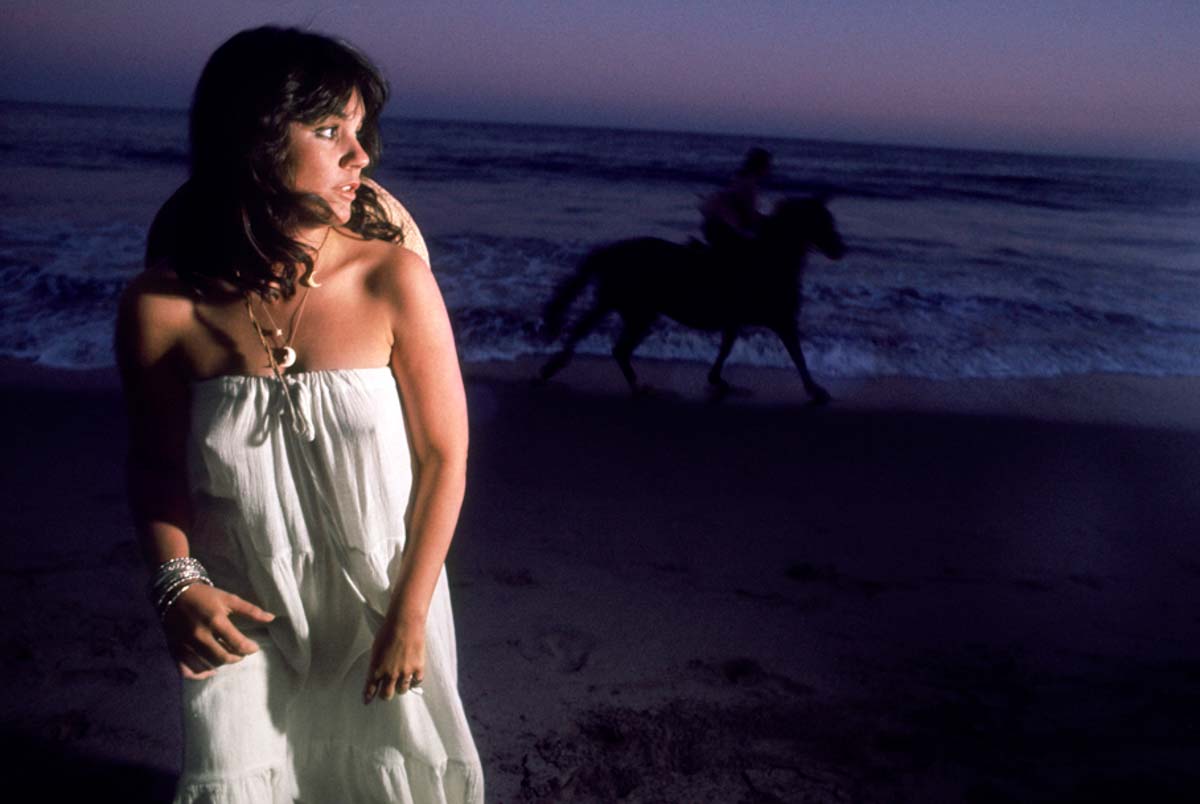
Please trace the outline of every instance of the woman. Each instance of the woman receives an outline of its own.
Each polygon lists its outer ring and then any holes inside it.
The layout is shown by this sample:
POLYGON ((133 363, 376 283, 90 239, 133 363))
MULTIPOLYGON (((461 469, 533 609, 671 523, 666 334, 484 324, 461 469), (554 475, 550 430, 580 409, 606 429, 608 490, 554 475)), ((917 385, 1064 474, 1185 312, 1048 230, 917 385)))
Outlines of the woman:
POLYGON ((307 32, 267 27, 238 33, 215 52, 202 73, 191 108, 191 177, 162 208, 149 234, 146 271, 126 290, 118 320, 117 350, 131 420, 130 489, 136 523, 154 573, 150 592, 182 676, 186 755, 176 800, 184 802, 483 801, 482 772, 457 691, 454 631, 444 567, 464 490, 467 430, 464 394, 448 318, 417 232, 400 207, 365 175, 378 153, 377 123, 387 86, 365 57, 344 44, 307 32))

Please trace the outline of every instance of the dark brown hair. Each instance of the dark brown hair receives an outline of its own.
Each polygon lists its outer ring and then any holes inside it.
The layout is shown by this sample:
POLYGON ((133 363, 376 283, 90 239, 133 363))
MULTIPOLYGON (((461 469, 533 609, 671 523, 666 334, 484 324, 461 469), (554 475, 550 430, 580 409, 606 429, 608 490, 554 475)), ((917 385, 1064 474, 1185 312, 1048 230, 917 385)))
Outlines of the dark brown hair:
MULTIPOLYGON (((291 191, 288 157, 289 123, 310 123, 341 113, 356 89, 363 101, 364 117, 359 140, 374 167, 380 154, 378 120, 389 90, 377 68, 352 46, 322 35, 295 29, 267 26, 240 32, 221 45, 210 57, 197 84, 190 112, 190 178, 160 209, 149 234, 146 257, 148 266, 165 260, 182 280, 202 292, 218 281, 228 282, 241 291, 292 296, 297 276, 312 267, 313 251, 289 235, 300 225, 314 222, 314 208, 327 208, 321 199, 291 191)), ((358 190, 346 228, 366 238, 402 242, 403 232, 390 221, 374 189, 365 181, 358 190)))

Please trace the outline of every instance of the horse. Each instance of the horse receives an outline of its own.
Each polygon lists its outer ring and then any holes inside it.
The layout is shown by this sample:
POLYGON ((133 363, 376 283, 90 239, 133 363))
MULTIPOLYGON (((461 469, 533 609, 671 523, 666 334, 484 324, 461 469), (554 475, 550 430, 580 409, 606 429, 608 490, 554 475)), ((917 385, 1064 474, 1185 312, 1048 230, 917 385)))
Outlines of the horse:
POLYGON ((640 391, 630 358, 662 314, 690 328, 722 333, 718 355, 708 374, 708 382, 722 393, 731 387, 721 377, 724 364, 743 328, 761 325, 777 335, 793 361, 812 403, 825 404, 831 395, 812 378, 802 350, 797 320, 801 304, 801 280, 808 250, 815 250, 837 261, 847 250, 824 197, 783 199, 763 222, 758 236, 739 249, 714 249, 695 240, 685 245, 654 237, 627 239, 595 248, 582 261, 575 273, 559 286, 545 308, 543 333, 553 338, 562 331, 569 307, 590 283, 596 282, 595 302, 567 332, 562 348, 541 367, 539 379, 546 382, 569 362, 579 341, 592 331, 611 312, 617 312, 624 323, 611 351, 633 393, 640 391))

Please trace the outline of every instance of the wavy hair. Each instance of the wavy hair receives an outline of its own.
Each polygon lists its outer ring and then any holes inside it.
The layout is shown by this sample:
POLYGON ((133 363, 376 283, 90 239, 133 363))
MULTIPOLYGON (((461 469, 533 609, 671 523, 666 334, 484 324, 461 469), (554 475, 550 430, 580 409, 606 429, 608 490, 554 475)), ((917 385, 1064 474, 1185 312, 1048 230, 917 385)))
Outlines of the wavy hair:
MULTIPOLYGON (((290 123, 311 124, 342 111, 357 89, 365 111, 359 140, 374 167, 380 155, 379 116, 388 95, 388 86, 376 67, 352 46, 322 35, 296 29, 268 26, 242 31, 216 49, 201 73, 190 110, 190 178, 159 211, 149 233, 146 258, 148 265, 165 259, 184 282, 201 292, 224 280, 243 292, 291 297, 299 274, 312 269, 315 251, 290 235, 299 226, 321 221, 313 209, 328 208, 319 198, 292 191, 288 149, 290 123)), ((403 242, 403 230, 389 221, 384 206, 368 181, 359 186, 346 228, 365 238, 403 242)))

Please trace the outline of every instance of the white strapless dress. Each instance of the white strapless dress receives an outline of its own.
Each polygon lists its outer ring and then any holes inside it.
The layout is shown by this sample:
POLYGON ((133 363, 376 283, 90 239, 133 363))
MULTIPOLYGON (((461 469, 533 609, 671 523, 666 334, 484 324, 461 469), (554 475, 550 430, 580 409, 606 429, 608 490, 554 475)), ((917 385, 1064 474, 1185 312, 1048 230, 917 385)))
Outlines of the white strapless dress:
POLYGON ((381 623, 405 545, 405 516, 412 481, 409 449, 397 387, 388 367, 298 373, 285 377, 294 406, 290 407, 276 378, 224 376, 193 384, 189 473, 194 512, 191 552, 207 567, 215 584, 277 615, 272 624, 245 629, 261 651, 203 681, 183 680, 185 759, 175 801, 241 804, 410 802, 418 804, 483 802, 482 770, 457 689, 455 632, 445 570, 441 573, 428 614, 423 691, 364 706, 361 699, 374 632, 381 623))

